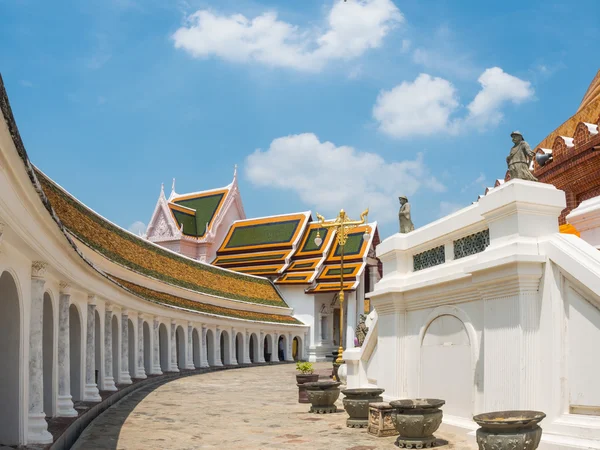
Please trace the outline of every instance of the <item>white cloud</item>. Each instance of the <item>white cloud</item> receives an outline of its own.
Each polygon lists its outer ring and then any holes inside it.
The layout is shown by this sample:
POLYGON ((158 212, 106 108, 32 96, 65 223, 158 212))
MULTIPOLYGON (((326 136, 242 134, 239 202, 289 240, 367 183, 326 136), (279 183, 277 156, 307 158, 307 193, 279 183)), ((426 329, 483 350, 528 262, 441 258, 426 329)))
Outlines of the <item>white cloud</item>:
POLYGON ((440 204, 439 215, 440 217, 444 217, 453 213, 465 207, 465 205, 460 204, 451 202, 443 201, 440 204))
POLYGON ((381 46, 383 39, 393 27, 403 22, 404 18, 392 0, 357 0, 349 2, 335 2, 328 15, 326 29, 317 31, 308 30, 278 19, 276 12, 267 12, 250 19, 241 14, 221 15, 208 10, 199 10, 187 17, 186 24, 177 30, 172 36, 176 48, 181 48, 197 59, 215 56, 229 61, 241 63, 256 62, 275 67, 283 67, 306 71, 319 71, 331 60, 350 60, 360 56, 369 49, 381 46))
POLYGON ((412 135, 427 135, 455 128, 450 119, 451 114, 456 110, 459 104, 455 88, 449 81, 426 74, 420 74, 414 82, 404 82, 389 91, 381 91, 378 97, 373 110, 373 116, 379 123, 380 130, 391 136, 400 138, 412 135))
POLYGON ((350 146, 337 146, 331 142, 321 142, 314 133, 306 133, 274 139, 266 151, 258 149, 246 158, 246 175, 255 186, 271 187, 293 191, 299 196, 302 202, 322 214, 336 215, 342 207, 355 218, 364 208, 369 207, 371 216, 381 222, 388 222, 397 219, 397 196, 403 194, 409 196, 421 188, 442 193, 446 188, 430 174, 420 153, 416 159, 398 162, 386 161, 378 154, 359 151, 350 146))
POLYGON ((388 91, 381 91, 373 108, 373 116, 378 122, 381 131, 395 138, 446 133, 455 134, 475 127, 479 129, 497 125, 503 118, 502 107, 509 102, 518 104, 533 98, 534 93, 531 83, 508 74, 496 66, 484 71, 478 80, 482 87, 471 103, 467 107, 468 113, 462 117, 457 116, 460 106, 457 90, 448 80, 422 73, 412 82, 405 81, 388 91))
POLYGON ((404 53, 409 51, 411 47, 412 43, 411 41, 407 39, 403 39, 401 43, 401 51, 404 53))
POLYGON ((530 82, 522 80, 516 77, 506 73, 500 67, 494 67, 485 70, 478 80, 482 88, 471 103, 467 106, 469 113, 467 120, 473 121, 478 125, 496 125, 503 119, 503 113, 499 110, 504 103, 511 102, 515 104, 519 104, 533 97, 534 91, 530 82))
POLYGON ((128 231, 136 235, 141 236, 145 235, 146 230, 146 226, 143 222, 139 221, 136 221, 128 227, 128 231))

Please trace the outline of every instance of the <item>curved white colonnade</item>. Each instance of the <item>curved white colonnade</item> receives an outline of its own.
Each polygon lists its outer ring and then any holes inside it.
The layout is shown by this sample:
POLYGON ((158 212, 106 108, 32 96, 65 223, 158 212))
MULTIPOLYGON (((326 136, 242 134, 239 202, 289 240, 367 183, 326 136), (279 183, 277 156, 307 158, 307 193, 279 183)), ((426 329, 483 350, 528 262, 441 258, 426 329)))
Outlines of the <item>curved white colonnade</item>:
MULTIPOLYGON (((1 370, 0 378, 0 445, 50 443, 53 439, 47 429, 46 417, 78 415, 73 403, 79 401, 101 401, 99 391, 116 391, 120 385, 131 384, 134 378, 201 367, 263 363, 266 355, 277 361, 278 352, 270 349, 282 338, 288 344, 283 350, 283 359, 291 361, 291 341, 306 342, 307 326, 292 318, 292 310, 282 301, 280 306, 211 295, 144 275, 106 257, 78 240, 57 219, 52 203, 45 197, 23 147, 0 78, 0 105, 3 111, 0 126, 0 343, 1 370), (115 277, 159 294, 216 309, 215 313, 150 300, 115 281, 115 277), (229 311, 230 315, 220 315, 219 311, 229 311)), ((252 283, 251 276, 236 275, 235 283, 252 283)), ((305 356, 305 348, 298 348, 298 358, 305 356)), ((211 268, 218 275, 229 271, 211 268)), ((271 284, 264 289, 277 290, 271 284)))

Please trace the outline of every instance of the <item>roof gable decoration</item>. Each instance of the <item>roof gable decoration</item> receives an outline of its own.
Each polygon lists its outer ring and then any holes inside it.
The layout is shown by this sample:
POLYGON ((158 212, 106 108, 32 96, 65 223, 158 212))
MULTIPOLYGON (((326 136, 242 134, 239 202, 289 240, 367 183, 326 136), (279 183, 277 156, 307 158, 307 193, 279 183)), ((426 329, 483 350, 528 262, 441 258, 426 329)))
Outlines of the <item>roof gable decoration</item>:
POLYGON ((150 222, 146 232, 146 238, 152 242, 181 239, 182 233, 179 224, 175 221, 164 193, 164 185, 161 184, 161 191, 150 222))
POLYGON ((222 188, 199 191, 187 194, 178 194, 175 190, 175 178, 173 181, 172 190, 168 200, 169 212, 181 231, 181 239, 202 243, 213 243, 219 228, 231 207, 236 207, 239 216, 245 218, 237 181, 237 165, 234 170, 233 182, 222 188))
POLYGON ((211 242, 215 239, 217 232, 228 212, 232 207, 236 208, 239 216, 244 220, 246 216, 243 206, 237 180, 237 165, 235 165, 234 170, 233 181, 228 187, 228 193, 222 207, 214 217, 212 226, 209 229, 204 239, 211 242))

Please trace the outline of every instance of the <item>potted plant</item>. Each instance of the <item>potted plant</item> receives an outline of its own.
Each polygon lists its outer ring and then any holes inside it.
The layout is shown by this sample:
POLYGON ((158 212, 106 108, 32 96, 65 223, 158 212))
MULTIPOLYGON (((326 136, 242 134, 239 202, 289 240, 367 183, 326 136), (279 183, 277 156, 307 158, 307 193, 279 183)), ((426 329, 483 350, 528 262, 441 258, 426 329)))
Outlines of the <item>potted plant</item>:
POLYGON ((297 385, 299 389, 298 396, 298 403, 309 403, 308 396, 304 384, 308 382, 314 382, 318 381, 319 375, 313 373, 314 371, 313 364, 309 362, 301 361, 296 362, 296 368, 299 373, 296 376, 297 385))

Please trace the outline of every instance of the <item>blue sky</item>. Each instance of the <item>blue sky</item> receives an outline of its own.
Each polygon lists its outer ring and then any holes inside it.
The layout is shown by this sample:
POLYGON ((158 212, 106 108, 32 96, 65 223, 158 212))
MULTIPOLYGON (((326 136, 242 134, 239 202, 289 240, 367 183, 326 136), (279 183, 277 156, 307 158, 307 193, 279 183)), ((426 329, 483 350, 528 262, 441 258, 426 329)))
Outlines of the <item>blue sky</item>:
POLYGON ((343 207, 355 217, 366 207, 371 207, 370 220, 378 220, 383 238, 397 231, 397 195, 408 194, 417 227, 471 202, 506 171, 505 158, 511 146, 510 132, 518 128, 533 147, 575 111, 586 89, 599 68, 596 46, 600 38, 600 11, 596 1, 514 1, 494 2, 438 0, 259 1, 253 0, 188 1, 128 0, 98 0, 53 2, 0 0, 0 67, 24 142, 33 162, 75 196, 106 217, 126 228, 137 221, 148 223, 163 181, 168 195, 173 176, 179 193, 219 187, 230 183, 234 165, 238 163, 240 188, 248 217, 309 210, 332 216, 343 207))

